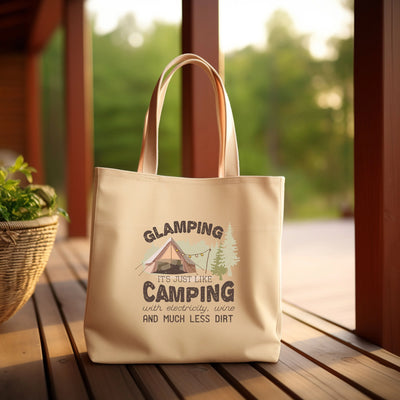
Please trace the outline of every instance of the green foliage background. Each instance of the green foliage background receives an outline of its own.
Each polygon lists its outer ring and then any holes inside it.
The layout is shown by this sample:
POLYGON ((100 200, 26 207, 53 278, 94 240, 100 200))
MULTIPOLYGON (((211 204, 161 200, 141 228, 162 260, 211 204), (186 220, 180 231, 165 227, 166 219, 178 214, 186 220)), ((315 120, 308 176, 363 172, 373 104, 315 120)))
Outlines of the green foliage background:
MULTIPOLYGON (((235 117, 242 175, 286 175, 286 218, 334 217, 353 207, 353 101, 353 39, 332 38, 331 43, 335 58, 321 60, 313 58, 308 49, 307 37, 297 34, 288 15, 278 10, 267 23, 267 46, 262 49, 250 47, 225 55, 225 81, 235 117)), ((139 29, 133 15, 127 15, 114 31, 106 35, 93 34, 93 61, 94 151, 95 165, 136 170, 140 151, 144 118, 155 83, 165 65, 180 52, 180 27, 157 22, 152 29, 145 31, 139 29), (132 38, 142 38, 143 42, 139 47, 131 46, 132 38)), ((50 184, 62 191, 65 139, 63 124, 62 50, 63 40, 62 32, 57 32, 43 59, 43 92, 47 174, 50 184)), ((159 174, 180 176, 180 76, 173 79, 168 92, 160 127, 160 159, 159 174)))

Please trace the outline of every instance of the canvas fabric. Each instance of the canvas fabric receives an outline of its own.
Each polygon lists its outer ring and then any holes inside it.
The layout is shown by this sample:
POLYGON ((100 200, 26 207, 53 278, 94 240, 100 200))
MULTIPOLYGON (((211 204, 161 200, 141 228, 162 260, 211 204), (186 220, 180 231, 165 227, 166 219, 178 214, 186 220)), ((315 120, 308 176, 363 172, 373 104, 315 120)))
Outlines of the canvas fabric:
POLYGON ((141 155, 138 172, 101 168, 95 169, 91 248, 88 290, 84 329, 89 357, 96 363, 171 363, 277 361, 280 349, 281 319, 280 274, 284 186, 284 177, 239 176, 236 136, 229 102, 221 80, 216 71, 205 61, 196 55, 186 54, 173 60, 166 68, 157 83, 146 118, 141 155), (174 72, 188 63, 200 66, 209 77, 214 89, 219 120, 220 142, 219 176, 214 178, 182 178, 157 175, 157 147, 158 127, 162 105, 168 84, 174 72))

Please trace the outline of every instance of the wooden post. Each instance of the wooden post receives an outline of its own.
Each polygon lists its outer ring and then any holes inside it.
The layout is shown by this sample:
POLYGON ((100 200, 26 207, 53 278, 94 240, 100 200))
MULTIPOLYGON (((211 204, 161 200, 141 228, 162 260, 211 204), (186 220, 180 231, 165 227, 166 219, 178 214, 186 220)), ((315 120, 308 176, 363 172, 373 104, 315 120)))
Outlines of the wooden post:
POLYGON ((41 112, 40 71, 40 55, 35 52, 28 52, 26 56, 26 136, 25 148, 26 160, 30 165, 34 166, 37 171, 34 177, 35 183, 44 183, 45 179, 43 164, 41 112))
POLYGON ((400 184, 400 114, 397 109, 400 102, 400 3, 396 0, 369 1, 355 0, 355 68, 354 73, 355 95, 355 215, 356 237, 356 329, 357 333, 393 352, 400 355, 400 184))
POLYGON ((88 46, 90 42, 85 22, 84 0, 65 0, 65 61, 66 83, 66 121, 67 143, 67 183, 68 209, 71 219, 69 226, 69 236, 87 236, 88 214, 88 206, 92 175, 93 158, 92 151, 92 125, 90 100, 91 102, 91 71, 90 64, 87 59, 91 54, 91 50, 88 46))
MULTIPOLYGON (((191 66, 183 68, 182 101, 182 163, 183 175, 189 177, 210 177, 218 175, 218 150, 219 146, 218 131, 213 91, 206 75, 197 67, 191 66)), ((218 0, 182 0, 182 52, 187 53, 195 53, 203 57, 218 70, 219 64, 218 4, 218 0)))
POLYGON ((48 42, 57 26, 60 24, 62 16, 62 4, 63 0, 39 0, 36 14, 32 24, 28 40, 28 47, 31 52, 40 53, 48 42))

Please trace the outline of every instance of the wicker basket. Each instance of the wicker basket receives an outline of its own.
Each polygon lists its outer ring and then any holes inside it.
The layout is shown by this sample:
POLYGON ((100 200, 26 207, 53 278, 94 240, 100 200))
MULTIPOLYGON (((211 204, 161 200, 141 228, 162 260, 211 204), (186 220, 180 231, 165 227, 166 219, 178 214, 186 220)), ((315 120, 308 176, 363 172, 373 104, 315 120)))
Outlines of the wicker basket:
POLYGON ((4 322, 17 312, 28 300, 34 292, 36 284, 47 263, 56 235, 58 224, 58 216, 51 216, 49 217, 43 217, 30 221, 6 222, 0 222, 0 323, 4 322))

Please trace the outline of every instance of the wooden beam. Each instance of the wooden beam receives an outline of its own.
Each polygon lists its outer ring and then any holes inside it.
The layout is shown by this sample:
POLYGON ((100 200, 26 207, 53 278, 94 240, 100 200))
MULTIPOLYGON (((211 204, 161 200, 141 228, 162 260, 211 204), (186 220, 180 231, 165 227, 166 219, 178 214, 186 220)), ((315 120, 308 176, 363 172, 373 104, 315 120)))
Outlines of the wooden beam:
POLYGON ((8 1, 0 3, 0 16, 3 15, 7 15, 11 13, 14 13, 23 12, 27 9, 34 7, 34 5, 31 0, 20 0, 18 1, 8 1))
POLYGON ((396 354, 400 354, 400 207, 400 159, 399 155, 400 143, 400 114, 397 109, 400 102, 400 3, 396 0, 387 0, 367 2, 360 0, 355 1, 355 70, 354 74, 355 94, 355 213, 356 235, 356 330, 359 335, 363 336, 396 354))
POLYGON ((18 26, 19 29, 24 29, 26 25, 30 23, 31 18, 28 12, 24 13, 23 13, 7 16, 9 15, 0 15, 0 26, 1 30, 3 30, 7 28, 14 28, 18 26))
POLYGON ((43 164, 41 110, 41 99, 40 76, 40 56, 36 53, 27 53, 26 58, 26 131, 25 152, 28 163, 36 168, 37 172, 34 177, 36 183, 44 183, 45 179, 43 164))
MULTIPOLYGON (((210 177, 218 175, 218 154, 219 144, 217 122, 212 87, 203 71, 196 67, 190 66, 183 69, 182 99, 183 103, 182 110, 182 171, 184 176, 193 177, 210 177)), ((218 4, 218 0, 182 0, 182 52, 187 53, 195 53, 203 57, 218 70, 219 64, 218 4)))
POLYGON ((66 121, 67 143, 67 183, 68 211, 71 217, 71 222, 69 226, 69 236, 87 236, 88 210, 88 203, 92 178, 93 154, 91 92, 91 69, 89 59, 91 53, 90 38, 86 23, 84 8, 84 0, 65 0, 65 61, 66 83, 66 121))
POLYGON ((62 17, 62 0, 40 0, 38 7, 31 29, 28 41, 28 50, 37 52, 43 49, 52 35, 57 26, 61 23, 62 17))
POLYGON ((26 126, 27 92, 26 87, 27 73, 26 56, 22 53, 0 53, 0 149, 7 149, 17 153, 27 156, 25 152, 26 146, 26 126))

